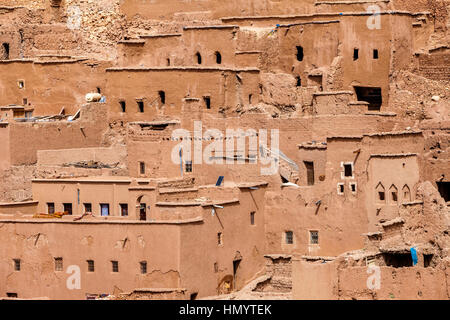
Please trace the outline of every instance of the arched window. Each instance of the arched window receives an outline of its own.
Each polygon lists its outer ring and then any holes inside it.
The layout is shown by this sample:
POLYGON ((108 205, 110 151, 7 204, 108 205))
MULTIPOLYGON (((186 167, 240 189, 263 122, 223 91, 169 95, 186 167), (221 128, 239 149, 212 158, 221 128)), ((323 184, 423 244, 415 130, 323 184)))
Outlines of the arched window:
POLYGON ((376 188, 376 198, 378 203, 384 203, 386 202, 385 189, 381 182, 379 182, 376 188))
POLYGON ((405 184, 402 189, 403 201, 403 203, 408 202, 412 201, 411 200, 411 197, 410 188, 405 184))
POLYGON ((393 204, 397 204, 398 202, 398 190, 394 184, 390 187, 389 191, 390 203, 393 204))
POLYGON ((216 62, 217 64, 221 64, 222 62, 222 57, 220 53, 221 52, 216 51, 218 52, 215 52, 216 62))
POLYGON ((200 53, 198 51, 195 55, 197 60, 197 62, 199 65, 202 64, 202 58, 200 53))

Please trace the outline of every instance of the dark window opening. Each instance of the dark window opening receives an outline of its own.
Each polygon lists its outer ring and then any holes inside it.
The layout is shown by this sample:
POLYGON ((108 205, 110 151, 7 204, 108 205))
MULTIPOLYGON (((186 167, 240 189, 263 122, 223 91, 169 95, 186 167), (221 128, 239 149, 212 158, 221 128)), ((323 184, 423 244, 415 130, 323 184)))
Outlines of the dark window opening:
POLYGON ((345 185, 341 184, 339 186, 340 193, 344 193, 344 186, 345 185))
POLYGON ((396 191, 392 191, 391 193, 392 199, 393 202, 397 202, 398 200, 398 196, 396 191))
POLYGON ((197 60, 197 62, 199 65, 202 64, 202 58, 200 53, 198 51, 195 55, 197 60))
POLYGON ((222 245, 223 243, 223 236, 221 232, 220 231, 217 235, 218 245, 222 245))
POLYGON ((385 201, 385 192, 381 191, 379 193, 378 191, 378 196, 380 201, 385 201))
POLYGON ((28 104, 28 99, 27 98, 23 98, 23 102, 22 105, 25 106, 28 104))
POLYGON ((433 254, 425 254, 423 255, 424 261, 424 267, 426 268, 431 266, 433 258, 433 254))
POLYGON ((72 203, 64 203, 63 206, 63 211, 69 215, 72 215, 72 203))
POLYGON ((99 87, 96 88, 97 92, 97 93, 101 94, 101 88, 99 87))
POLYGON ((298 61, 303 61, 304 56, 303 47, 301 46, 297 46, 296 49, 297 49, 297 53, 296 56, 298 61))
POLYGON ((309 85, 318 87, 319 91, 323 91, 323 76, 321 75, 309 75, 308 78, 310 83, 309 85))
POLYGON ((299 76, 297 76, 296 79, 296 86, 299 87, 302 85, 301 81, 301 77, 299 76))
POLYGON ((24 81, 23 80, 19 80, 18 83, 18 87, 21 89, 23 89, 25 85, 24 81))
POLYGON ((84 203, 84 210, 85 208, 84 212, 87 213, 92 213, 92 204, 90 203, 84 203))
POLYGON ((55 266, 55 271, 63 271, 63 258, 61 257, 56 257, 58 258, 54 258, 55 266))
POLYGON ((141 274, 146 274, 147 272, 147 262, 145 261, 141 261, 140 264, 140 268, 141 274))
POLYGON ((344 164, 344 176, 347 177, 352 177, 353 175, 352 165, 350 164, 344 164))
POLYGON ((368 108, 369 111, 380 111, 382 103, 382 93, 381 88, 377 87, 355 87, 354 86, 358 101, 364 101, 369 103, 368 108))
POLYGON ((170 66, 171 65, 171 61, 170 58, 167 58, 167 66, 170 66))
POLYGON ((10 56, 10 47, 9 43, 3 43, 2 46, 2 52, 1 59, 4 60, 8 60, 10 56))
POLYGON ((18 298, 18 294, 16 293, 7 293, 7 297, 12 298, 18 298))
POLYGON ((93 260, 87 260, 88 268, 88 272, 94 272, 95 270, 95 265, 93 260))
POLYGON ((280 175, 282 182, 283 183, 289 183, 289 180, 280 175))
POLYGON ((198 293, 194 293, 190 294, 190 300, 196 300, 198 295, 198 293))
POLYGON ((121 110, 121 112, 126 112, 126 102, 124 101, 120 101, 119 103, 121 110))
POLYGON ((190 173, 192 172, 192 161, 186 161, 185 164, 185 172, 190 173))
POLYGON ((144 111, 144 102, 142 101, 137 101, 138 107, 138 111, 141 113, 145 112, 144 111))
POLYGON ((352 192, 356 192, 356 184, 351 184, 351 190, 352 192))
POLYGON ((139 162, 139 168, 140 174, 145 174, 145 162, 139 162))
POLYGON ((437 182, 437 184, 438 190, 441 196, 446 202, 450 201, 450 182, 437 182))
POLYGON ((219 271, 218 263, 216 261, 214 264, 214 272, 216 273, 220 272, 219 271))
POLYGON ((20 271, 21 269, 21 260, 19 259, 15 259, 13 260, 14 264, 14 270, 16 271, 20 271))
POLYGON ((251 225, 255 225, 255 212, 251 212, 250 215, 250 223, 251 225))
POLYGON ((47 210, 48 214, 54 214, 55 212, 55 204, 53 203, 47 203, 47 210))
POLYGON ((146 221, 146 203, 140 203, 139 211, 140 215, 140 220, 142 221, 146 221))
POLYGON ((121 216, 128 216, 128 204, 120 204, 120 208, 121 216))
POLYGON ((112 265, 112 272, 116 273, 119 272, 119 265, 118 261, 111 261, 112 265))
POLYGON ((109 208, 109 204, 100 204, 101 217, 102 216, 109 216, 110 212, 109 208))
POLYGON ((250 106, 252 104, 252 100, 253 96, 252 94, 249 94, 249 98, 248 98, 250 106))
POLYGON ((293 244, 293 232, 291 231, 286 231, 285 234, 285 238, 286 244, 293 244))
POLYGON ((216 52, 215 55, 216 59, 216 63, 219 64, 223 63, 222 62, 222 57, 220 53, 221 52, 216 52))
POLYGON ((307 184, 310 185, 314 185, 314 179, 315 181, 314 174, 314 163, 312 162, 304 161, 305 167, 306 167, 307 175, 307 184))
POLYGON ((379 57, 379 53, 377 49, 374 49, 373 52, 373 59, 378 59, 379 57))
POLYGON ((207 109, 211 109, 211 98, 206 96, 204 97, 203 97, 206 108, 207 109))
POLYGON ((358 48, 354 48, 353 55, 353 60, 355 61, 359 59, 359 50, 358 48))
POLYGON ((310 244, 319 244, 319 232, 317 231, 310 231, 310 244))
POLYGON ((386 265, 386 266, 395 267, 393 268, 409 267, 413 266, 413 263, 412 258, 410 253, 383 253, 383 258, 386 265))
POLYGON ((166 95, 164 91, 159 91, 158 93, 160 101, 160 102, 163 106, 166 102, 166 95))

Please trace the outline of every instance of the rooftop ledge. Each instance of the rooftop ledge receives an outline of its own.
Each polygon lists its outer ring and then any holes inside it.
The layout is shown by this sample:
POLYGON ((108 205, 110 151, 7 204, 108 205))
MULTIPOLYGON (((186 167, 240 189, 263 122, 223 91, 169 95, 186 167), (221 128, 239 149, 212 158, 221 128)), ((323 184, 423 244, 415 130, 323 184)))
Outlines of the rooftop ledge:
POLYGON ((172 33, 170 34, 165 34, 143 35, 139 35, 139 37, 144 39, 147 38, 154 38, 171 37, 178 37, 183 35, 180 33, 172 33))
POLYGON ((355 93, 351 91, 327 91, 325 92, 317 92, 313 93, 313 95, 318 96, 335 95, 345 94, 352 95, 355 93))
POLYGON ((235 29, 240 27, 236 25, 209 25, 207 26, 187 26, 183 27, 183 30, 188 30, 205 29, 235 29))
MULTIPOLYGON (((276 19, 284 19, 307 18, 311 18, 323 16, 370 16, 374 13, 364 11, 366 12, 353 12, 331 13, 318 13, 295 15, 283 15, 261 16, 239 16, 225 17, 221 18, 222 21, 239 20, 253 20, 276 19)), ((414 16, 429 15, 432 13, 425 11, 427 12, 419 12, 415 13, 407 11, 393 10, 386 10, 388 11, 383 11, 378 14, 383 15, 409 15, 414 16)))
POLYGON ((348 5, 357 4, 376 3, 382 2, 387 3, 388 3, 391 1, 389 0, 358 0, 354 1, 319 1, 315 2, 316 7, 318 5, 340 5, 345 4, 343 5, 350 4, 348 5))
POLYGON ((134 225, 153 225, 151 224, 159 225, 163 224, 170 225, 174 225, 189 224, 194 223, 203 222, 203 218, 201 217, 191 219, 175 220, 146 221, 130 220, 102 220, 98 221, 88 220, 83 220, 75 221, 71 220, 49 219, 0 219, 0 223, 17 223, 40 224, 50 224, 54 223, 59 224, 92 224, 96 225, 103 224, 111 224, 134 225))
POLYGON ((117 67, 107 68, 106 71, 109 72, 132 71, 223 71, 244 72, 257 72, 261 71, 257 68, 236 68, 214 67, 209 67, 187 66, 169 66, 167 67, 117 67))

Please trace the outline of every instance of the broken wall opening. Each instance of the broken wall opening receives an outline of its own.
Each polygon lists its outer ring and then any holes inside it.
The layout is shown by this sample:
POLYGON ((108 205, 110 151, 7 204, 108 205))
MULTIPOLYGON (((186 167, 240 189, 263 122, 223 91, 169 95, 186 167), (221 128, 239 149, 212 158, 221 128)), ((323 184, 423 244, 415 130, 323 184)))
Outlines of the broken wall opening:
POLYGON ((393 268, 412 267, 413 263, 412 258, 410 253, 383 253, 382 256, 386 266, 395 267, 393 268))
POLYGON ((321 75, 310 75, 308 76, 309 84, 307 85, 311 86, 315 86, 318 87, 319 91, 323 91, 323 76, 321 75))
POLYGON ((357 97, 358 101, 364 101, 369 103, 368 108, 369 111, 380 111, 382 104, 382 91, 380 87, 365 87, 356 86, 354 87, 357 97))
POLYGON ((10 55, 10 47, 9 43, 3 43, 1 47, 0 58, 2 60, 8 60, 10 55))
POLYGON ((436 182, 438 189, 439 192, 441 196, 446 202, 450 201, 450 182, 436 182))

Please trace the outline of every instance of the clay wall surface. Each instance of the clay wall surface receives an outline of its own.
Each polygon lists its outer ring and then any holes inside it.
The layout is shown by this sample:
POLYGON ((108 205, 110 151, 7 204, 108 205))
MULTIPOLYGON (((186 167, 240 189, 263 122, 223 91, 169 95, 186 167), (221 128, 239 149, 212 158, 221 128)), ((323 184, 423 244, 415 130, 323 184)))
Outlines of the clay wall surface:
POLYGON ((4 61, 0 63, 0 69, 3 75, 1 82, 1 95, 0 104, 4 105, 13 104, 23 105, 22 104, 25 97, 29 106, 34 108, 33 116, 59 114, 63 106, 66 114, 75 114, 82 104, 86 103, 85 94, 92 92, 97 92, 97 88, 104 89, 106 84, 104 73, 105 67, 100 64, 95 64, 91 66, 87 63, 81 63, 77 60, 72 61, 61 62, 17 61, 4 61), (24 87, 20 88, 18 84, 19 79, 24 82, 24 87))
POLYGON ((86 299, 86 294, 112 294, 116 291, 128 292, 136 288, 155 287, 153 288, 178 287, 180 279, 179 248, 179 225, 132 224, 126 228, 121 224, 98 223, 90 224, 71 222, 41 222, 34 221, 17 223, 3 222, 2 241, 14 240, 15 246, 4 246, 0 249, 1 261, 1 278, 7 280, 0 283, 0 292, 16 292, 20 298, 46 297, 53 299, 86 299), (71 265, 78 266, 81 277, 80 289, 69 290, 66 284, 68 278, 74 271, 66 272, 71 265), (55 271, 55 257, 63 257, 63 271, 55 271), (139 261, 147 261, 148 273, 144 275, 140 273, 139 261), (21 259, 21 271, 14 271, 13 259, 21 259), (119 273, 112 272, 112 260, 119 261, 119 273), (94 272, 88 272, 87 260, 94 260, 94 272), (47 285, 42 285, 43 280, 47 285))

